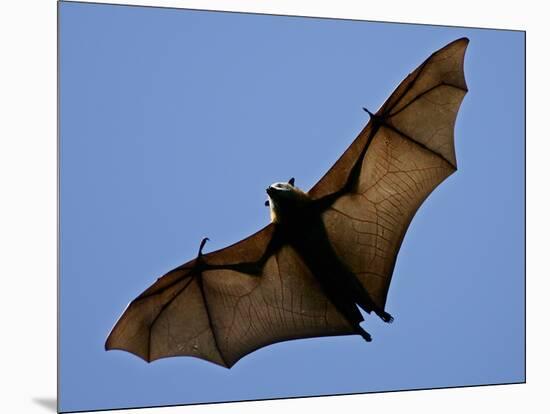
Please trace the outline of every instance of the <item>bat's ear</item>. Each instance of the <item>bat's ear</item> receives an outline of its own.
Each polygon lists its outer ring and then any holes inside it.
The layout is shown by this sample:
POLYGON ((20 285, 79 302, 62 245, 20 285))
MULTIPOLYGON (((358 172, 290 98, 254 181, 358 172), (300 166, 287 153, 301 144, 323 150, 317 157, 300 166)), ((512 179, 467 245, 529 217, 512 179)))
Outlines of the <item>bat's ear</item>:
POLYGON ((294 186, 295 180, 295 178, 293 177, 288 181, 288 185, 289 184, 292 186, 294 186))

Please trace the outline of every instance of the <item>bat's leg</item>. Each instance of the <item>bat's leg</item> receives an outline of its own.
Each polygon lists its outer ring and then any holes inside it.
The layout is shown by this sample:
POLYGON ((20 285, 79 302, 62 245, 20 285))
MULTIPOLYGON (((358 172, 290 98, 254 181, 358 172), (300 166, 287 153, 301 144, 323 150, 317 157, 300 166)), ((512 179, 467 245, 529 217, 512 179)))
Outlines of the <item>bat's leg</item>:
POLYGON ((393 317, 382 309, 378 308, 374 303, 367 292, 361 287, 356 290, 357 297, 356 298, 357 302, 362 309, 369 313, 373 310, 384 322, 389 323, 393 322, 393 317))
POLYGON ((362 336, 365 341, 370 342, 372 341, 372 338, 370 334, 361 327, 358 325, 356 325, 356 329, 358 334, 362 336))

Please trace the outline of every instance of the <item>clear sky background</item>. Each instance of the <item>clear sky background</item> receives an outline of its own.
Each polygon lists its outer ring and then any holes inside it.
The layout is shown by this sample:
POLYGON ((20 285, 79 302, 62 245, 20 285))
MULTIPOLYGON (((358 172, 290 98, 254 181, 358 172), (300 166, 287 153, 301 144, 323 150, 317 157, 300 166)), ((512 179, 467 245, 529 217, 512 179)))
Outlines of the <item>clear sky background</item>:
POLYGON ((524 34, 516 32, 82 4, 63 3, 60 8, 61 146, 60 406, 63 411, 468 385, 524 381, 524 34), (149 364, 123 351, 104 352, 104 340, 125 306, 163 273, 195 256, 201 237, 209 236, 208 251, 220 248, 251 234, 268 222, 265 186, 295 176, 297 185, 307 190, 323 175, 368 121, 361 107, 376 110, 404 77, 434 51, 462 35, 470 38, 465 67, 469 92, 462 105, 455 132, 459 170, 434 191, 415 216, 399 254, 386 309, 396 317, 392 326, 368 316, 364 325, 375 340, 368 345, 358 336, 308 339, 277 344, 248 355, 230 370, 193 358, 169 358, 149 364))

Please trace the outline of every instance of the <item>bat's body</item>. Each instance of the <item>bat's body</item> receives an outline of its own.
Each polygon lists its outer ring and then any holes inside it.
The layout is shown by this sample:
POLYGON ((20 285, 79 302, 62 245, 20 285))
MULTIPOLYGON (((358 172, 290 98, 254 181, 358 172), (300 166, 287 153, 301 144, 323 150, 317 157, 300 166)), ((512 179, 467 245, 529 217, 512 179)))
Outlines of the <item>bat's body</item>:
POLYGON ((363 318, 356 306, 356 304, 369 313, 374 310, 385 322, 390 322, 392 317, 374 304, 368 293, 357 279, 353 272, 338 257, 329 241, 328 236, 321 215, 323 207, 326 203, 312 200, 308 195, 295 187, 293 178, 289 183, 275 183, 267 189, 270 200, 271 215, 275 228, 274 239, 278 246, 290 245, 300 257, 318 282, 321 288, 329 300, 365 340, 371 341, 371 336, 363 329, 359 325, 363 318))
POLYGON ((203 241, 196 258, 168 272, 132 301, 113 329, 106 342, 106 349, 119 349, 131 352, 148 361, 171 356, 194 356, 229 368, 245 355, 261 347, 285 340, 334 335, 360 335, 369 342, 371 336, 358 325, 363 319, 357 305, 369 313, 373 311, 387 323, 392 320, 385 307, 396 258, 407 229, 415 213, 425 199, 440 183, 457 170, 454 146, 454 126, 459 107, 467 91, 463 70, 463 62, 468 39, 458 39, 433 54, 404 80, 375 114, 370 113, 371 119, 344 153, 317 184, 306 193, 294 187, 294 182, 274 184, 268 188, 272 222, 257 233, 226 248, 202 255, 203 241))

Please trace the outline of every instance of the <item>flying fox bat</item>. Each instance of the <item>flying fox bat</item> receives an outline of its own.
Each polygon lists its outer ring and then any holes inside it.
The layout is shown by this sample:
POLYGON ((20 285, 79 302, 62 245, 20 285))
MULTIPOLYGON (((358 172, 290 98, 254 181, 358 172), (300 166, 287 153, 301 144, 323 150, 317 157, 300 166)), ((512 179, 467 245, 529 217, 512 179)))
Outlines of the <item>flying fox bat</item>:
POLYGON ((130 352, 149 362, 160 358, 174 356, 194 356, 228 368, 246 355, 264 346, 283 341, 301 338, 356 334, 371 342, 371 337, 359 324, 364 320, 357 306, 369 314, 373 312, 386 322, 394 320, 384 308, 397 255, 406 231, 416 211, 434 188, 457 169, 454 146, 454 127, 459 107, 467 91, 463 69, 464 54, 469 40, 463 37, 435 52, 404 80, 375 114, 368 111, 370 120, 351 145, 316 185, 307 192, 299 190, 292 179, 287 183, 275 183, 267 188, 272 222, 256 233, 228 247, 206 254, 202 252, 206 239, 202 241, 196 258, 168 272, 131 302, 112 330, 105 344, 107 350, 118 349, 130 352))

